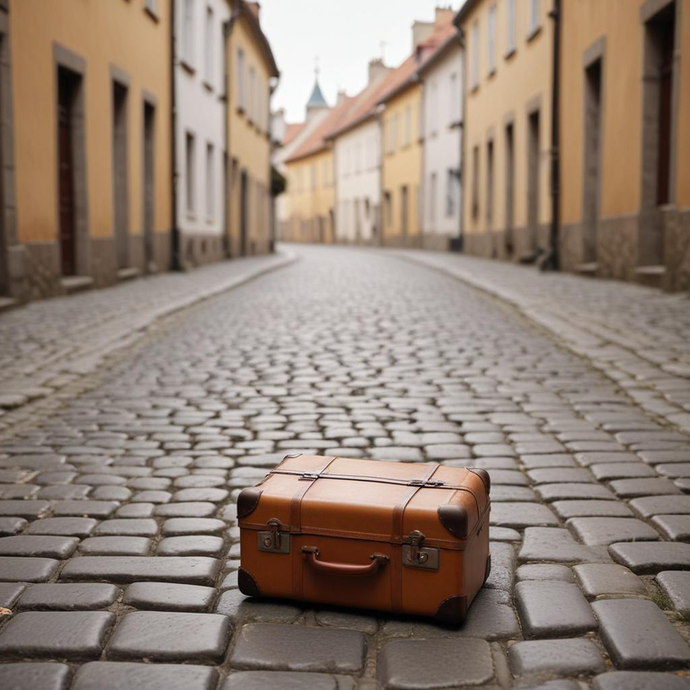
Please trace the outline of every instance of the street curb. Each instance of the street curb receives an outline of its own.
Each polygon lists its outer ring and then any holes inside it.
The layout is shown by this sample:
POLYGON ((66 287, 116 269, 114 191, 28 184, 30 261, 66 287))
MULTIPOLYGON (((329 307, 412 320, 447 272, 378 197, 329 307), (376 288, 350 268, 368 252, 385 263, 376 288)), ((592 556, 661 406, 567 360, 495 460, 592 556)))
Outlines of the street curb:
MULTIPOLYGON (((639 358, 636 353, 620 343, 580 328, 555 314, 546 312, 540 308, 540 303, 524 296, 514 294, 507 290, 490 284, 433 261, 433 254, 428 258, 407 253, 403 250, 384 249, 388 255, 443 274, 499 300, 503 303, 516 309, 530 324, 542 328, 562 346, 577 356, 587 359, 593 367, 612 380, 620 387, 620 381, 610 376, 602 362, 593 357, 587 352, 588 348, 604 345, 624 350, 630 357, 639 358)), ((668 424, 685 433, 690 432, 690 423, 685 421, 687 415, 680 406, 672 415, 659 414, 646 408, 643 402, 633 400, 650 416, 662 419, 668 424)))
MULTIPOLYGON (((57 371, 45 372, 51 377, 60 374, 71 374, 83 376, 95 373, 103 364, 106 359, 125 349, 133 346, 146 336, 161 320, 202 302, 246 284, 269 273, 295 263, 301 257, 291 252, 282 252, 276 260, 208 289, 193 294, 142 315, 135 316, 125 324, 127 329, 103 327, 103 336, 95 342, 91 341, 88 347, 83 350, 76 349, 70 353, 57 371)), ((0 417, 2 421, 2 427, 6 427, 10 413, 21 412, 28 405, 39 402, 61 393, 66 386, 45 388, 45 393, 28 397, 25 402, 0 408, 7 416, 0 417)), ((10 379, 4 382, 8 393, 12 393, 12 388, 21 390, 21 379, 10 379)), ((45 363, 48 370, 55 360, 50 360, 45 363)), ((29 386, 36 388, 36 383, 30 381, 29 386)), ((5 433, 7 428, 0 428, 0 433, 5 433)))

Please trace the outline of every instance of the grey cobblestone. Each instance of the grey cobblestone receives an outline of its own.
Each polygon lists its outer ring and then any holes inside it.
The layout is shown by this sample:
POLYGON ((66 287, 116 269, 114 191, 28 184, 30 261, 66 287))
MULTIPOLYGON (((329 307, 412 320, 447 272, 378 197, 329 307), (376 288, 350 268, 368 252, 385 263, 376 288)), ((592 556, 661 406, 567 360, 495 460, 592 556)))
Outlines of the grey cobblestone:
MULTIPOLYGON (((72 554, 0 556, 0 592, 14 616, 3 616, 0 637, 33 606, 49 608, 42 615, 63 615, 76 605, 113 610, 120 620, 104 651, 92 657, 66 655, 72 665, 55 683, 88 690, 118 682, 124 687, 232 688, 303 687, 373 690, 382 667, 378 653, 395 643, 491 648, 490 687, 571 686, 577 673, 586 686, 599 668, 594 661, 573 668, 526 655, 524 678, 511 679, 505 649, 550 649, 543 636, 581 634, 567 614, 591 609, 583 598, 636 597, 687 639, 688 627, 650 578, 637 578, 611 558, 645 574, 685 566, 684 542, 690 532, 690 504, 681 482, 690 476, 690 441, 658 405, 683 406, 680 374, 664 370, 665 383, 634 359, 675 364, 688 354, 677 343, 689 340, 688 321, 664 301, 663 338, 634 351, 606 338, 636 321, 617 284, 571 279, 573 294, 598 295, 591 321, 578 317, 579 330, 593 328, 581 342, 555 326, 582 308, 559 286, 549 297, 560 321, 545 320, 542 294, 537 311, 538 331, 509 308, 435 272, 372 251, 302 248, 303 262, 157 323, 132 347, 98 368, 106 353, 40 360, 56 341, 57 316, 15 332, 18 344, 35 332, 39 349, 13 358, 13 366, 34 357, 37 375, 52 374, 38 398, 2 416, 0 434, 0 536, 13 550, 49 537, 51 545, 79 542, 72 554), (251 599, 237 590, 238 542, 235 501, 241 487, 256 483, 291 448, 345 455, 484 467, 492 474, 492 574, 459 629, 438 628, 433 622, 251 599), (171 639, 174 665, 161 663, 155 640, 174 636, 181 616, 193 616, 205 626, 218 615, 236 628, 237 645, 219 653, 214 632, 203 645, 171 639), (579 599, 556 621, 520 627, 515 611, 523 586, 568 588, 564 600, 579 599), (610 299, 616 304, 616 319, 605 325, 596 320, 610 299), (80 665, 72 659, 110 658, 119 652, 129 660, 80 665), (251 671, 235 669, 231 658, 241 651, 243 662, 251 671), (242 630, 256 631, 249 646, 241 647, 242 630), (93 549, 97 554, 139 552, 146 556, 82 555, 93 549), (79 369, 60 381, 62 367, 79 369), (151 651, 156 663, 142 663, 151 651)), ((82 350, 97 349, 95 332, 87 335, 94 311, 110 292, 90 294, 81 322, 75 305, 70 328, 84 341, 82 350)), ((557 649, 589 642, 600 649, 601 634, 587 620, 585 640, 554 640, 557 649)), ((430 670, 445 683, 454 662, 444 658, 430 670)), ((123 312, 124 298, 104 307, 104 324, 123 312)), ((644 340, 649 322, 641 315, 633 341, 644 340)), ((633 304, 646 315, 646 300, 640 294, 633 304)), ((388 671, 403 674, 403 664, 395 661, 388 671)), ((620 624, 606 623, 614 641, 620 624)), ((529 607, 538 613, 549 596, 529 607)), ((0 343, 8 332, 0 318, 0 343)))

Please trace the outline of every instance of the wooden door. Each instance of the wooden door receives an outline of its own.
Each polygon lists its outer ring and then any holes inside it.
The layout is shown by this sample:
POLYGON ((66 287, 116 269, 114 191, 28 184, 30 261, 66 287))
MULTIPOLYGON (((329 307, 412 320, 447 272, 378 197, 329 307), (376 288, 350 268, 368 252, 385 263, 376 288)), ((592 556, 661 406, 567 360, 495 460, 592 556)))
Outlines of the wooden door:
POLYGON ((247 254, 248 244, 248 181, 247 172, 243 170, 241 173, 240 182, 240 223, 241 245, 241 256, 245 256, 247 254))
POLYGON ((660 76, 659 129, 658 140, 657 205, 668 204, 670 198, 670 169, 671 147, 671 128, 673 77, 673 62, 675 23, 671 21, 660 22, 660 47, 661 53, 660 76))
POLYGON ((154 260, 154 203, 155 195, 154 172, 154 133, 155 111, 152 105, 144 103, 144 183, 143 187, 144 205, 144 243, 145 267, 148 272, 151 264, 154 260))
POLYGON ((62 70, 59 74, 58 97, 58 158, 59 234, 61 269, 62 275, 69 276, 76 274, 76 228, 75 217, 74 156, 72 114, 72 106, 74 86, 73 79, 62 70))

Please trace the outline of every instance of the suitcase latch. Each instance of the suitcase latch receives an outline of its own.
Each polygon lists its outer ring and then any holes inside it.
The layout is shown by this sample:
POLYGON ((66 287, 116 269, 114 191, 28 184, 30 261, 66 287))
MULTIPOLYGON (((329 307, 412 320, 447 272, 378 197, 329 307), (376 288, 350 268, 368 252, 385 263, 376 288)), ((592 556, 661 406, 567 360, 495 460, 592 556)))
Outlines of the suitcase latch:
POLYGON ((290 552, 290 534, 285 531, 281 532, 282 524, 277 518, 272 518, 267 521, 268 531, 259 531, 257 534, 258 550, 265 552, 287 554, 290 552))
POLYGON ((439 570, 439 549, 432 547, 425 547, 421 545, 426 536, 418 530, 414 530, 408 535, 409 543, 403 544, 402 548, 403 564, 408 567, 420 568, 434 570, 439 570))

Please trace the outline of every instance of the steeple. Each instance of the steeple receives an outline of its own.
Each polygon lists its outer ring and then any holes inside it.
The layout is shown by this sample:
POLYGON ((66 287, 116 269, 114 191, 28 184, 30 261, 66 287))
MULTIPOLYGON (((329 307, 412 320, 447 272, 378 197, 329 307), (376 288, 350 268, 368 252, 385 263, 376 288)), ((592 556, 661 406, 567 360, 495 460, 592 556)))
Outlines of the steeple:
POLYGON ((315 60, 315 83, 310 97, 307 103, 307 118, 314 112, 321 109, 329 107, 324 97, 320 87, 318 79, 319 75, 318 56, 315 60))

